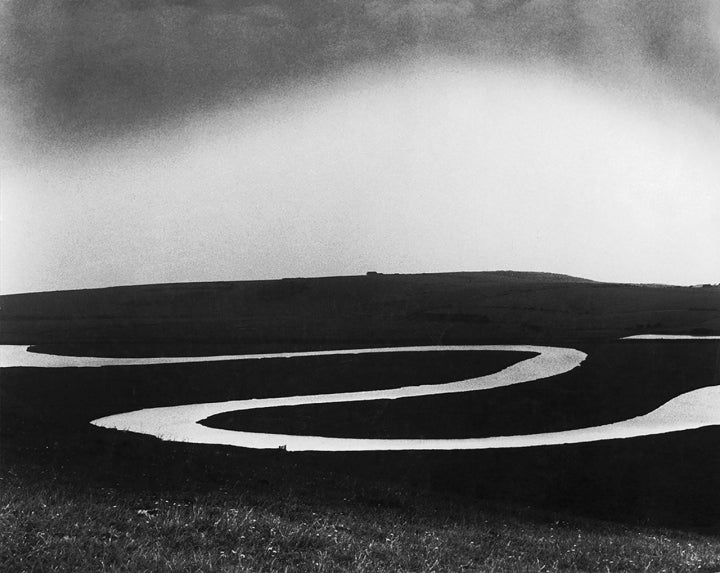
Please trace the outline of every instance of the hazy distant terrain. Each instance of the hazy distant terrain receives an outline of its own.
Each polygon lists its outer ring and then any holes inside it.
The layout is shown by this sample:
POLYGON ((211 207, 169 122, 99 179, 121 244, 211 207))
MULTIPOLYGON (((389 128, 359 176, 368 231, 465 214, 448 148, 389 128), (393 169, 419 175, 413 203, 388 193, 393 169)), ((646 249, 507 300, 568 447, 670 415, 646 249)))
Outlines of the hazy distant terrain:
POLYGON ((717 334, 720 330, 720 304, 717 287, 693 288, 612 284, 543 273, 492 272, 414 275, 372 275, 355 277, 303 278, 268 281, 162 285, 2 296, 0 340, 4 343, 61 344, 67 349, 78 343, 82 354, 95 347, 101 354, 180 351, 198 352, 205 345, 211 345, 213 354, 221 348, 261 349, 265 351, 378 344, 531 343, 558 340, 600 340, 647 333, 717 334))

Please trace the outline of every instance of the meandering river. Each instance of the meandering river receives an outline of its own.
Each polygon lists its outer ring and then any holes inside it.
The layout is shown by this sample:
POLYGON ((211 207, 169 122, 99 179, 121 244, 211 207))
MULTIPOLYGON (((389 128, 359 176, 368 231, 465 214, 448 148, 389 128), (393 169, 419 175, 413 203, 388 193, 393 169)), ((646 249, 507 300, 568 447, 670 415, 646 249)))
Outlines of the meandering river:
MULTIPOLYGON (((605 425, 563 431, 522 435, 456 439, 363 439, 232 431, 203 426, 201 422, 209 417, 226 412, 275 407, 388 399, 477 391, 541 380, 568 372, 580 366, 586 357, 583 352, 569 348, 522 345, 424 346, 259 354, 189 357, 116 358, 62 356, 31 352, 28 346, 0 345, 0 367, 39 367, 48 368, 122 366, 237 360, 290 359, 297 357, 404 352, 458 352, 499 351, 533 353, 533 356, 492 374, 443 384, 407 385, 391 389, 205 403, 146 409, 103 417, 90 423, 100 427, 151 435, 163 440, 207 444, 220 444, 259 449, 281 448, 294 451, 438 450, 512 448, 566 444, 635 437, 679 431, 720 424, 720 386, 710 386, 680 395, 651 412, 629 419, 605 425)), ((700 340, 720 338, 658 335, 638 335, 627 339, 673 339, 700 340)))

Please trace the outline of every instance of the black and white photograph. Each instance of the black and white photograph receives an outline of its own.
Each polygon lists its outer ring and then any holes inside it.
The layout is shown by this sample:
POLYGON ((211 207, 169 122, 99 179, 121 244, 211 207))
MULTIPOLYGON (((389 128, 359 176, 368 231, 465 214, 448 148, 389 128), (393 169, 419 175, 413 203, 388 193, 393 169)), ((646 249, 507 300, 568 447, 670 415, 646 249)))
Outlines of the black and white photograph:
POLYGON ((0 0, 0 571, 9 573, 472 572, 720 572, 720 2, 713 0, 0 0))

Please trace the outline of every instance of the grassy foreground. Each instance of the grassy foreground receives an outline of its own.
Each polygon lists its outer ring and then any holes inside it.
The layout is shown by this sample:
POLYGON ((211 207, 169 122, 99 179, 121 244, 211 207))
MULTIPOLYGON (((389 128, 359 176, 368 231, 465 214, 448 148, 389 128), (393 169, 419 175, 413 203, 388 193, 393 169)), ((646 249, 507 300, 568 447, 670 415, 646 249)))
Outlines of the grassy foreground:
POLYGON ((13 464, 3 466, 0 484, 0 571, 15 571, 514 571, 716 571, 720 569, 720 538, 704 534, 626 525, 578 518, 526 508, 474 503, 448 495, 438 496, 384 485, 352 490, 351 497, 339 497, 344 488, 327 482, 304 493, 283 489, 248 488, 246 483, 226 484, 214 489, 187 487, 128 491, 109 482, 88 484, 65 471, 13 464))

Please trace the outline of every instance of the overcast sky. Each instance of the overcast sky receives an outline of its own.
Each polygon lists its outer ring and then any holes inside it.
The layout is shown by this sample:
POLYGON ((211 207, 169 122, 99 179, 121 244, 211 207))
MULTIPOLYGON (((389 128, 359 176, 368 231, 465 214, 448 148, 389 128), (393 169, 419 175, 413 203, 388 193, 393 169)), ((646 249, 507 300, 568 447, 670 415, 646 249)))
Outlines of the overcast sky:
POLYGON ((143 1, 121 0, 96 2, 7 0, 0 6, 0 143, 3 153, 0 168, 0 289, 2 293, 161 282, 253 279, 365 273, 512 269, 558 272, 609 281, 690 284, 720 280, 720 3, 693 1, 417 1, 413 0, 143 1))

